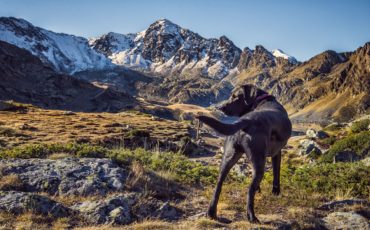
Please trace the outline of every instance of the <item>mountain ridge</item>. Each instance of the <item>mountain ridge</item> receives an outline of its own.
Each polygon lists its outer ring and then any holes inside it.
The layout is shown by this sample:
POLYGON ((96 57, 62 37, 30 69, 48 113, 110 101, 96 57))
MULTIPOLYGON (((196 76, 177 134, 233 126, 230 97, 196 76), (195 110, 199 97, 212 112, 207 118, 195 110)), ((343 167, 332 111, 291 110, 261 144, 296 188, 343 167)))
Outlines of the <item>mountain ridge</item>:
POLYGON ((234 87, 242 84, 251 83, 266 90, 278 98, 289 110, 292 116, 316 119, 320 117, 331 119, 341 113, 341 109, 354 106, 352 114, 367 112, 369 107, 369 58, 368 43, 354 51, 340 53, 330 50, 325 51, 302 63, 278 49, 270 51, 261 45, 257 45, 254 50, 247 47, 241 49, 225 36, 218 38, 205 38, 190 30, 181 27, 166 19, 157 20, 146 29, 138 33, 124 34, 110 32, 99 37, 91 39, 53 32, 37 27, 22 19, 1 17, 0 22, 0 39, 26 49, 59 72, 70 73, 75 77, 92 83, 112 87, 121 92, 151 100, 158 100, 173 103, 187 103, 205 106, 215 104, 227 98, 234 87), (344 101, 349 96, 356 99, 344 101), (324 99, 325 96, 333 99, 324 99))

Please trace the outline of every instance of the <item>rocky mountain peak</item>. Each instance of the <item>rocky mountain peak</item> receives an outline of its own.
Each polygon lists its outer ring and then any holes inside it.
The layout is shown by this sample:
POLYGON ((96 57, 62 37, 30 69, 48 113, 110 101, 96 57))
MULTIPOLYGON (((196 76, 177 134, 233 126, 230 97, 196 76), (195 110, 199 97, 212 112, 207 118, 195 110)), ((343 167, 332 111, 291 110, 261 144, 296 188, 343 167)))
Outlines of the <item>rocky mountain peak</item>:
POLYGON ((51 31, 37 27, 26 21, 25 20, 11 17, 7 18, 3 16, 0 20, 0 40, 7 42, 29 51, 34 55, 38 57, 46 64, 53 66, 58 72, 71 73, 78 71, 89 69, 98 69, 110 67, 110 61, 104 57, 104 55, 98 53, 89 46, 87 39, 80 37, 59 33, 55 33, 51 31))

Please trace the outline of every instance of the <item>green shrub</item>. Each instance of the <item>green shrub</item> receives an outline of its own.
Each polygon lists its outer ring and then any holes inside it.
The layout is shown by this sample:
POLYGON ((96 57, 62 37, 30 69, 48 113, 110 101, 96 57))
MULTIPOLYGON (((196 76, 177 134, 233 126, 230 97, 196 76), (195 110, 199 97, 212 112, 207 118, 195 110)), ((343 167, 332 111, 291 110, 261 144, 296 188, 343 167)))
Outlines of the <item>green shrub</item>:
POLYGON ((148 131, 144 130, 133 129, 131 130, 127 133, 127 137, 145 137, 149 138, 150 137, 150 133, 148 131))
POLYGON ((359 132, 368 130, 368 128, 370 124, 370 119, 366 119, 362 120, 354 122, 353 123, 350 128, 353 133, 359 133, 359 132))
POLYGON ((333 131, 338 131, 342 129, 343 127, 343 125, 338 123, 333 123, 335 124, 331 124, 327 126, 322 130, 325 131, 330 131, 328 132, 333 131))
POLYGON ((359 162, 354 163, 345 163, 308 165, 298 169, 294 173, 291 178, 291 185, 299 189, 304 189, 308 192, 313 192, 327 195, 331 199, 336 195, 338 191, 350 191, 350 195, 358 197, 369 197, 369 192, 368 187, 370 183, 369 177, 370 173, 370 168, 359 162))
POLYGON ((365 131, 355 134, 351 134, 346 137, 335 142, 331 147, 327 153, 322 156, 321 160, 322 162, 326 162, 328 163, 333 161, 333 157, 338 153, 345 150, 354 151, 358 156, 363 157, 364 157, 364 151, 370 147, 370 131, 365 131))
POLYGON ((15 130, 10 128, 4 127, 0 127, 0 136, 10 137, 17 136, 18 134, 15 130))
POLYGON ((62 144, 56 143, 58 144, 35 144, 19 146, 12 149, 7 149, 0 151, 0 158, 21 158, 25 159, 32 158, 45 158, 51 154, 60 153, 67 153, 72 155, 70 156, 85 157, 103 157, 108 153, 108 149, 98 146, 93 146, 86 144, 75 144, 77 143, 62 144))
POLYGON ((339 109, 338 114, 338 116, 334 119, 338 122, 346 122, 352 119, 356 114, 356 109, 351 105, 347 105, 339 109))
POLYGON ((328 145, 333 145, 337 139, 335 136, 331 136, 329 137, 328 137, 319 141, 322 143, 328 145))
MULTIPOLYGON (((153 152, 147 151, 143 149, 129 150, 125 149, 118 149, 110 152, 109 157, 119 162, 119 163, 128 165, 135 161, 139 162, 145 168, 155 171, 169 171, 173 173, 176 180, 183 183, 195 183, 208 184, 215 183, 218 175, 218 169, 213 166, 205 166, 199 163, 191 161, 187 157, 183 155, 178 153, 166 152, 153 152)), ((237 179, 233 174, 230 178, 237 179)))

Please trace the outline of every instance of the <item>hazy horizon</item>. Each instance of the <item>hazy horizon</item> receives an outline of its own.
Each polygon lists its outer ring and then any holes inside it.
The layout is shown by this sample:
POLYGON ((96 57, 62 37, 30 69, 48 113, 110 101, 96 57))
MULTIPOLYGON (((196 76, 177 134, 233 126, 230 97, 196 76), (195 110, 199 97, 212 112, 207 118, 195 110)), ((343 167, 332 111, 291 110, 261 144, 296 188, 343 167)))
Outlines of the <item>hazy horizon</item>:
POLYGON ((125 33, 135 33, 145 29, 156 20, 165 18, 182 27, 197 33, 206 38, 218 38, 224 34, 240 48, 248 47, 252 49, 259 44, 270 50, 280 49, 301 61, 305 61, 317 54, 330 49, 339 52, 352 51, 370 40, 370 28, 367 24, 370 20, 370 1, 358 1, 354 4, 348 1, 311 1, 307 2, 285 1, 276 2, 272 1, 257 2, 249 1, 235 1, 231 3, 226 1, 206 1, 168 2, 163 0, 153 1, 139 1, 135 2, 114 0, 102 2, 81 0, 77 1, 52 1, 30 0, 26 2, 18 0, 0 0, 0 16, 11 16, 24 19, 37 26, 57 32, 61 32, 86 37, 95 37, 110 32, 125 33))

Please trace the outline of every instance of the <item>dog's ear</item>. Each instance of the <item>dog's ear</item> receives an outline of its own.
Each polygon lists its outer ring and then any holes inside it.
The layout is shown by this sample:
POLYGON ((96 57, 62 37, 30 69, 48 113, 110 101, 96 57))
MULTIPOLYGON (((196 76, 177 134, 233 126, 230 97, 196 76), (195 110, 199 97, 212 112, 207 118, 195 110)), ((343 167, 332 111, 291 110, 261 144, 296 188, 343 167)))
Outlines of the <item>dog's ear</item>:
POLYGON ((247 104, 249 104, 253 103, 253 102, 257 96, 258 88, 255 86, 251 84, 248 84, 243 86, 244 95, 244 99, 247 104))

